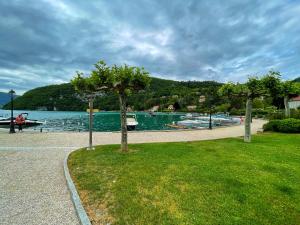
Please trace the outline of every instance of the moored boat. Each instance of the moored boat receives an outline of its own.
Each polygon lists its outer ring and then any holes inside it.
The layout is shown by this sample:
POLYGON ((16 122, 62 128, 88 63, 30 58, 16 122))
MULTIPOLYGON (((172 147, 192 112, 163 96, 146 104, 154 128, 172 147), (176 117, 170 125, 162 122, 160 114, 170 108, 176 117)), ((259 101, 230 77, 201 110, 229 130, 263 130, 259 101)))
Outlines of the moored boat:
POLYGON ((128 113, 130 114, 127 114, 126 118, 127 126, 127 130, 132 131, 130 130, 135 130, 135 129, 138 124, 138 122, 136 118, 136 115, 132 113, 128 113))
MULTIPOLYGON (((201 120, 182 120, 184 121, 179 121, 178 120, 177 125, 181 126, 192 127, 204 127, 209 125, 209 121, 201 120)), ((213 121, 212 122, 213 124, 213 121)))
MULTIPOLYGON (((25 121, 23 125, 24 128, 29 127, 31 127, 41 125, 43 124, 43 122, 36 120, 29 119, 27 118, 28 114, 29 113, 22 113, 23 118, 24 116, 25 121)), ((8 128, 10 127, 11 119, 10 117, 5 117, 7 118, 0 118, 0 127, 3 128, 8 128)), ((16 127, 15 119, 17 118, 13 117, 13 120, 16 127)))

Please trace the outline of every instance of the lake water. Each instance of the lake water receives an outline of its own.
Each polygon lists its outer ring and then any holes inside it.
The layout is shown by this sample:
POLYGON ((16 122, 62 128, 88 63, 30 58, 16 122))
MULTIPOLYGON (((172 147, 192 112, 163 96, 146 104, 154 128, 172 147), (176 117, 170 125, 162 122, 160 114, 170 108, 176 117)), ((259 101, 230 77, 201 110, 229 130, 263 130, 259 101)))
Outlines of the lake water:
MULTIPOLYGON (((88 113, 84 112, 73 112, 51 111, 23 111, 15 110, 14 113, 14 117, 23 112, 29 113, 28 118, 38 120, 46 123, 45 124, 34 128, 28 128, 31 129, 40 130, 41 127, 45 131, 88 131, 88 113)), ((145 112, 136 112, 137 120, 139 124, 136 128, 136 130, 168 130, 173 129, 165 125, 180 120, 180 116, 186 113, 155 113, 156 116, 152 116, 145 112)), ((94 120, 94 131, 120 131, 120 114, 117 112, 101 112, 95 113, 94 120)), ((10 117, 10 110, 0 110, 0 116, 6 117, 10 117)))

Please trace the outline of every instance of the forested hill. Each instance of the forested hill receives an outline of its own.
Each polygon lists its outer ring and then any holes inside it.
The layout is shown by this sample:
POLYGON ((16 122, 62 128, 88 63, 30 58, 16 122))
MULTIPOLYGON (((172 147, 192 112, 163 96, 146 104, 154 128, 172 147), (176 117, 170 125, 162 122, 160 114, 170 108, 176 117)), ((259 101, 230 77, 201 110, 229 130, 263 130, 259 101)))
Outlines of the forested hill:
POLYGON ((300 77, 299 77, 294 80, 296 82, 300 82, 300 77))
MULTIPOLYGON (((177 103, 178 106, 183 109, 190 105, 195 105, 199 104, 199 95, 205 94, 209 91, 213 91, 215 93, 218 88, 222 84, 211 81, 190 81, 184 82, 152 78, 150 86, 148 90, 135 94, 131 95, 128 100, 128 105, 135 110, 146 110, 156 105, 160 105, 163 108, 167 108, 168 105, 177 103)), ((79 111, 87 109, 87 103, 81 101, 78 97, 73 87, 70 83, 65 83, 67 84, 53 85, 32 89, 16 99, 14 105, 16 109, 35 110, 44 110, 79 111)), ((109 93, 96 99, 95 104, 95 108, 98 108, 102 110, 119 110, 119 105, 118 98, 114 93, 109 93)), ((7 109, 9 108, 9 103, 3 107, 7 109)))

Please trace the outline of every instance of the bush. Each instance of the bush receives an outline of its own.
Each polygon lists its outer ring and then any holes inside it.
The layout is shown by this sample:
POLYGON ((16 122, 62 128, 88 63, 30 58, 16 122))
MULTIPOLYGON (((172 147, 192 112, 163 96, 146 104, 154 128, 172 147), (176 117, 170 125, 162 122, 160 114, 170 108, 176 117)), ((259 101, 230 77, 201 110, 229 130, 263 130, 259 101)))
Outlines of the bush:
POLYGON ((296 119, 290 118, 291 119, 273 120, 269 121, 268 123, 263 126, 263 130, 266 131, 271 131, 287 133, 300 133, 300 119, 296 119))
POLYGON ((266 131, 276 131, 277 133, 278 129, 278 125, 280 122, 280 120, 272 120, 267 123, 263 125, 263 130, 266 131))

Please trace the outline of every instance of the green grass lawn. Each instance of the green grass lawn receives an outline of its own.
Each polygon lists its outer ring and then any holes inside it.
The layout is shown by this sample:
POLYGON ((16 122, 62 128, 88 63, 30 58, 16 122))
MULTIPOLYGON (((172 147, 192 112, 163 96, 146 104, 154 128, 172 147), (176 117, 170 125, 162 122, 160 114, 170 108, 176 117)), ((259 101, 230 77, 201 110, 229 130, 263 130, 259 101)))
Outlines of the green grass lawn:
POLYGON ((72 175, 84 205, 94 224, 102 224, 109 223, 122 225, 127 224, 133 225, 142 224, 148 225, 175 224, 277 224, 283 225, 300 224, 300 134, 273 134, 262 134, 254 136, 252 143, 245 143, 239 138, 234 138, 209 141, 170 143, 144 144, 130 145, 131 152, 127 154, 119 153, 119 145, 113 145, 97 147, 95 151, 80 150, 72 153, 68 162, 72 175))

